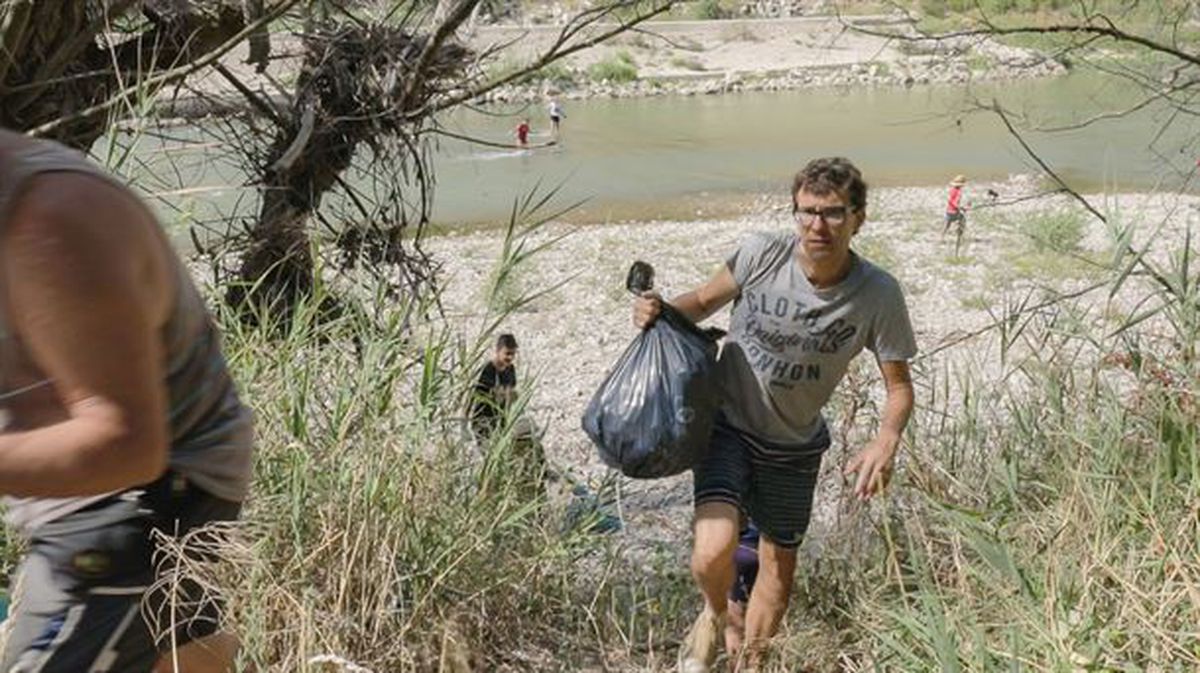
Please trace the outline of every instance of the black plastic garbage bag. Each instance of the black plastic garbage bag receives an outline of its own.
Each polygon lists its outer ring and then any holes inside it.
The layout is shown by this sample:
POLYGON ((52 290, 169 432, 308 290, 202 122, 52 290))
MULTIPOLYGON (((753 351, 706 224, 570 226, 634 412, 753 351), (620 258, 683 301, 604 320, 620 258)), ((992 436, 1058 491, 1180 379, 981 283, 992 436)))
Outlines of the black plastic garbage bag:
MULTIPOLYGON (((662 313, 653 325, 638 335, 625 351, 591 400, 583 416, 583 429, 597 446, 602 461, 632 478, 658 478, 677 474, 694 466, 707 450, 720 395, 716 379, 717 340, 722 333, 718 330, 702 330, 672 307, 664 303, 662 313)), ((638 261, 631 270, 627 284, 632 291, 639 292, 649 288, 653 271, 649 266, 638 261)))

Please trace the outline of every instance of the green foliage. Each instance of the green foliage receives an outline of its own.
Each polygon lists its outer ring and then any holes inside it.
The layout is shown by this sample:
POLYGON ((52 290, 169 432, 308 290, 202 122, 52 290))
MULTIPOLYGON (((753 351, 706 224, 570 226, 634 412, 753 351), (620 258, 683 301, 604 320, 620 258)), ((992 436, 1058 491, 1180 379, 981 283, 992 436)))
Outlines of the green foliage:
POLYGON ((614 56, 594 63, 588 68, 589 75, 593 80, 600 81, 606 80, 613 83, 624 83, 633 81, 638 78, 638 70, 631 55, 626 52, 621 52, 614 56))
POLYGON ((1019 238, 1012 244, 1005 245, 1002 253, 1003 264, 993 266, 987 270, 992 288, 1003 288, 1016 279, 1051 280, 1098 277, 1109 265, 1108 254, 1084 250, 1080 247, 1085 231, 1087 219, 1083 212, 1070 205, 1014 215, 993 214, 988 219, 997 230, 1006 230, 1017 234, 1019 238))
MULTIPOLYGON (((374 671, 446 670, 447 661, 470 661, 477 670, 504 670, 516 650, 526 654, 519 670, 579 670, 589 659, 597 633, 608 639, 633 628, 638 633, 677 633, 691 611, 680 603, 690 578, 673 554, 629 564, 610 540, 588 531, 600 514, 585 511, 567 516, 542 485, 541 462, 516 432, 536 381, 524 376, 516 407, 507 412, 496 436, 478 445, 466 429, 465 409, 480 365, 501 323, 559 286, 520 289, 521 268, 559 236, 542 236, 542 225, 563 213, 545 212, 556 191, 532 194, 515 204, 472 329, 459 329, 438 318, 437 297, 388 296, 383 289, 345 298, 345 313, 338 319, 319 319, 320 294, 298 308, 288 330, 251 329, 230 313, 219 315, 228 358, 246 399, 256 412, 258 444, 253 501, 246 514, 248 535, 225 551, 225 562, 193 569, 198 579, 226 595, 230 623, 242 637, 242 659, 259 670, 307 670, 313 658, 330 654, 374 671)), ((612 485, 594 489, 605 498, 612 485)))
POLYGON ((987 310, 991 305, 991 301, 987 295, 983 294, 973 294, 960 298, 960 305, 964 308, 972 310, 987 310))
POLYGON ((698 0, 691 5, 691 13, 693 18, 699 20, 719 20, 732 18, 735 14, 734 10, 727 3, 722 0, 698 0))
POLYGON ((1038 252, 1053 251, 1063 253, 1077 252, 1084 235, 1085 219, 1080 210, 1061 208, 1041 211, 1027 216, 1021 216, 1018 227, 1020 232, 1032 242, 1034 250, 1038 252))
MULTIPOLYGON (((524 82, 547 82, 559 88, 570 88, 576 81, 577 73, 560 61, 555 61, 522 76, 519 81, 524 82)), ((505 77, 525 69, 529 65, 524 62, 510 58, 506 58, 493 63, 488 67, 489 77, 497 79, 505 77)))
POLYGON ((858 253, 876 265, 886 269, 898 269, 900 264, 887 236, 872 232, 861 234, 855 238, 853 245, 854 251, 858 253))
POLYGON ((966 63, 969 69, 973 72, 983 72, 992 67, 992 62, 990 58, 982 54, 973 53, 966 59, 966 63))
MULTIPOLYGON (((1082 5, 1068 0, 919 0, 917 7, 920 11, 938 18, 943 18, 948 14, 986 14, 993 17, 998 17, 1005 13, 1023 13, 1027 14, 1072 11, 1077 11, 1082 5)), ((1134 3, 1119 0, 1089 2, 1086 6, 1093 7, 1098 11, 1115 11, 1121 14, 1128 13, 1134 3)))
POLYGON ((545 66, 536 71, 530 76, 530 80, 540 82, 548 82, 560 88, 567 88, 575 83, 576 73, 561 62, 556 61, 545 66))

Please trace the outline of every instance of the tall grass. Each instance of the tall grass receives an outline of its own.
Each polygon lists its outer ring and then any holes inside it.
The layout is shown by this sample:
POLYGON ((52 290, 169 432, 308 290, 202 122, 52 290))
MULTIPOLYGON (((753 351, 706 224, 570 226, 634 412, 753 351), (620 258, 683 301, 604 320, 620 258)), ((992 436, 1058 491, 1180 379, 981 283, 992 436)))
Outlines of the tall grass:
MULTIPOLYGON (((531 472, 528 451, 512 434, 515 409, 492 440, 478 446, 466 430, 465 403, 499 323, 553 287, 511 288, 527 258, 558 239, 536 240, 540 222, 521 226, 515 213, 480 303, 482 313, 467 324, 442 318, 434 300, 396 299, 383 294, 343 298, 348 310, 332 321, 319 315, 322 287, 285 329, 269 324, 250 330, 234 316, 221 316, 226 350, 237 378, 258 419, 258 458, 244 528, 222 564, 192 569, 228 599, 230 620, 244 640, 243 661, 264 670, 318 671, 353 665, 372 671, 496 671, 577 670, 607 659, 657 658, 663 633, 673 637, 690 611, 677 608, 685 569, 625 559, 617 542, 588 531, 596 514, 566 517, 561 498, 550 498, 531 472), (402 320, 401 316, 426 316, 423 321, 402 320)), ((542 208, 545 200, 526 199, 520 212, 542 208)))

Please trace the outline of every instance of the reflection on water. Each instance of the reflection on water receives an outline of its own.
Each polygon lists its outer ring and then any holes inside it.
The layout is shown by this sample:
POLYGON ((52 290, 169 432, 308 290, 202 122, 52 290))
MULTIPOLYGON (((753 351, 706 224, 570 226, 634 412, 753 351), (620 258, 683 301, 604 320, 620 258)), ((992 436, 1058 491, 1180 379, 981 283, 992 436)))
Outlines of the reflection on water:
MULTIPOLYGON (((793 172, 810 157, 839 154, 856 160, 873 186, 942 184, 952 175, 963 172, 976 181, 1038 171, 994 114, 970 111, 975 101, 986 103, 994 98, 1040 124, 1064 124, 1091 116, 1105 107, 1125 107, 1137 99, 1130 86, 1089 76, 1074 75, 1057 79, 970 87, 936 87, 749 93, 718 96, 581 101, 570 102, 559 145, 526 149, 498 149, 442 138, 434 152, 437 183, 433 214, 441 224, 501 222, 509 215, 513 201, 536 186, 561 186, 558 203, 588 200, 574 218, 595 220, 689 217, 738 200, 738 195, 765 191, 783 194, 793 172)), ((1175 187, 1199 156, 1200 121, 1180 117, 1167 132, 1155 138, 1167 112, 1148 109, 1127 117, 1064 133, 1030 133, 1028 139, 1050 164, 1081 189, 1139 190, 1175 187)), ((243 187, 245 179, 235 164, 213 160, 210 152, 173 152, 169 171, 156 141, 146 138, 137 151, 144 165, 133 173, 146 191, 171 192, 166 206, 187 217, 231 213, 241 198, 241 215, 253 214, 253 192, 243 187)), ((539 104, 528 108, 512 105, 508 119, 462 109, 442 120, 447 130, 497 143, 511 143, 519 115, 531 116, 534 146, 548 139, 548 122, 539 104)), ((196 139, 200 134, 179 129, 174 135, 196 139)))

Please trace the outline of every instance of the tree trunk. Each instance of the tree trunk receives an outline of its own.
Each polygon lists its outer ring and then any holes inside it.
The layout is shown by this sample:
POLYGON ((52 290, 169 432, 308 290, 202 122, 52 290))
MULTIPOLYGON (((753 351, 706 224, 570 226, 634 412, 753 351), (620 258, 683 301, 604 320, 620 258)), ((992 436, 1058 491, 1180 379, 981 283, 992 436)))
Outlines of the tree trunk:
MULTIPOLYGON (((278 126, 263 173, 262 202, 258 219, 250 232, 251 243, 241 262, 239 281, 228 293, 226 301, 238 308, 267 308, 283 319, 301 299, 310 295, 315 283, 313 259, 307 227, 311 214, 318 209, 322 197, 337 184, 340 175, 350 166, 359 141, 340 129, 337 120, 353 114, 346 103, 358 103, 342 89, 354 87, 356 63, 350 58, 349 69, 331 73, 320 66, 327 53, 322 49, 309 48, 296 86, 298 93, 286 124, 278 126)), ((252 310, 247 316, 253 321, 255 314, 252 310)))

